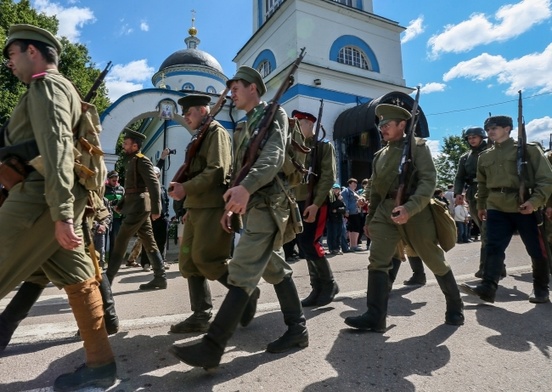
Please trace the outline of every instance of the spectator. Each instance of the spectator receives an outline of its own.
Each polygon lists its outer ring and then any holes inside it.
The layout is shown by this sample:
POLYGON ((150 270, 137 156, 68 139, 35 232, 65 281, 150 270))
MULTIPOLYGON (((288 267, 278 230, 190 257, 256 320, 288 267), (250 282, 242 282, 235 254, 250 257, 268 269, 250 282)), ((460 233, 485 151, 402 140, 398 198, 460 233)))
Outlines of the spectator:
POLYGON ((339 184, 335 183, 333 185, 329 195, 329 203, 327 227, 327 241, 330 254, 335 255, 340 255, 349 250, 345 240, 345 247, 343 247, 342 240, 345 230, 344 224, 345 206, 341 192, 341 188, 339 184))
POLYGON ((349 246, 351 251, 361 251, 361 249, 358 245, 359 234, 363 231, 363 222, 357 202, 360 196, 354 191, 356 190, 358 181, 354 178, 350 178, 348 181, 348 188, 342 191, 343 200, 346 208, 345 217, 347 220, 347 230, 349 238, 349 246))
MULTIPOLYGON (((119 175, 117 171, 113 170, 108 173, 106 183, 104 196, 109 202, 111 207, 115 206, 123 199, 125 192, 124 187, 119 184, 119 175)), ((116 236, 118 233, 122 223, 123 217, 120 213, 111 208, 112 212, 112 218, 107 237, 108 242, 106 245, 108 259, 110 259, 116 236)))
POLYGON ((454 217, 456 224, 458 237, 457 238, 457 243, 468 243, 472 242, 469 238, 468 221, 469 223, 469 213, 465 203, 464 195, 462 194, 456 196, 455 202, 454 213, 454 217))

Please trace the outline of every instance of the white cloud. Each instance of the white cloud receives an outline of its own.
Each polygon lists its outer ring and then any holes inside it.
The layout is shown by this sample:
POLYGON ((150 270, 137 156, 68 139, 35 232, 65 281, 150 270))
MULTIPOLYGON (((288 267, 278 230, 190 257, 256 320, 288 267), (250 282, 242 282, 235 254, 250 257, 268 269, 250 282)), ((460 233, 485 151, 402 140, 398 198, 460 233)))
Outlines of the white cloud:
POLYGON ((525 125, 527 136, 527 141, 537 141, 544 144, 543 147, 548 149, 550 141, 550 136, 552 133, 552 117, 546 116, 541 118, 532 120, 525 125))
POLYGON ((424 85, 420 88, 420 93, 423 94, 427 94, 435 92, 441 92, 445 90, 446 86, 446 84, 434 82, 431 82, 424 85))
POLYGON ((149 30, 149 24, 147 22, 143 21, 140 24, 140 30, 143 31, 148 32, 149 30))
POLYGON ((532 53, 510 61, 499 55, 492 55, 484 53, 474 58, 459 63, 444 74, 443 81, 449 81, 456 78, 465 78, 478 81, 495 78, 498 83, 508 85, 506 93, 510 95, 515 95, 520 90, 536 90, 540 93, 548 92, 552 92, 552 44, 549 44, 542 53, 532 53))
POLYGON ((86 23, 92 23, 96 21, 94 14, 90 8, 85 8, 73 6, 66 8, 59 4, 48 0, 35 0, 34 5, 36 10, 49 16, 56 16, 59 21, 59 25, 58 36, 63 36, 72 42, 79 42, 80 30, 86 23))
POLYGON ((125 65, 118 64, 113 66, 105 81, 108 92, 109 99, 113 102, 123 95, 133 91, 144 89, 144 82, 149 81, 155 70, 153 67, 148 66, 147 60, 143 59, 141 60, 133 61, 125 65))
POLYGON ((130 27, 128 23, 124 23, 126 24, 122 24, 119 30, 119 35, 129 35, 135 30, 131 27, 130 27))
POLYGON ((425 17, 421 16, 416 19, 411 21, 410 21, 401 40, 401 43, 405 43, 412 40, 413 39, 424 32, 425 28, 423 25, 424 18, 425 17))
POLYGON ((497 41, 505 41, 511 38, 516 37, 531 29, 531 27, 544 21, 552 16, 551 0, 523 0, 516 4, 510 4, 500 7, 494 16, 497 22, 493 24, 486 15, 479 13, 472 14, 468 20, 463 21, 456 25, 447 25, 444 32, 431 37, 428 42, 432 57, 436 57, 442 53, 452 52, 457 53, 466 52, 477 46, 497 41))
POLYGON ((427 141, 426 139, 426 144, 429 148, 431 152, 432 157, 435 158, 440 154, 440 141, 438 140, 434 140, 428 139, 427 141))

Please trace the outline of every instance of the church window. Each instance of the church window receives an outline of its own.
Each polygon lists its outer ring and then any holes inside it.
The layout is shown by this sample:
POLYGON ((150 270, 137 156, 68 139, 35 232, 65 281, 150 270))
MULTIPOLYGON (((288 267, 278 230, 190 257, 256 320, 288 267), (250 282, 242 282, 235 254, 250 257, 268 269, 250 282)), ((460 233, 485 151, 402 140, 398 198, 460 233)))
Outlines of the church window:
POLYGON ((212 86, 208 86, 206 90, 207 93, 216 94, 216 89, 212 86))
POLYGON ((266 61, 262 61, 258 66, 257 69, 263 78, 270 74, 272 71, 271 65, 269 61, 265 60, 266 61))
POLYGON ((348 6, 352 7, 353 6, 352 1, 354 0, 333 0, 334 2, 342 4, 348 6))
POLYGON ((344 64, 351 65, 355 67, 368 70, 372 69, 371 65, 365 54, 360 50, 352 46, 345 46, 339 50, 338 58, 337 61, 344 64))
POLYGON ((266 14, 266 19, 275 12, 275 11, 280 5, 285 0, 265 0, 266 14))
POLYGON ((182 86, 182 90, 194 90, 194 87, 192 83, 186 83, 182 86))

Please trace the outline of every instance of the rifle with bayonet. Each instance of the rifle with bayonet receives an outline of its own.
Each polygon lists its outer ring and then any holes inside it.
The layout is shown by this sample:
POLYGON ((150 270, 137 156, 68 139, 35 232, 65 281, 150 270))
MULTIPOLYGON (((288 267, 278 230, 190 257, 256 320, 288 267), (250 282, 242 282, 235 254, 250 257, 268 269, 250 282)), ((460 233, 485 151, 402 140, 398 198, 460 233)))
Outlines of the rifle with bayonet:
MULTIPOLYGON (((414 142, 414 136, 418 118, 418 111, 420 88, 417 86, 417 91, 411 112, 411 116, 410 125, 405 136, 405 142, 398 169, 399 175, 399 184, 395 200, 395 207, 402 205, 406 202, 407 197, 406 193, 407 177, 410 171, 410 166, 412 162, 412 146, 414 142)), ((399 214, 394 212, 394 216, 399 214)))
MULTIPOLYGON (((190 164, 192 160, 196 155, 204 139, 211 122, 224 106, 227 99, 227 94, 229 90, 228 86, 221 94, 218 100, 211 110, 210 114, 203 119, 195 136, 194 136, 186 149, 185 160, 182 166, 177 171, 171 182, 183 183, 188 180, 190 164)), ((169 192, 173 191, 171 185, 168 190, 169 192)))
POLYGON ((305 55, 305 48, 302 48, 298 58, 295 60, 277 92, 273 98, 264 109, 262 117, 253 131, 251 139, 246 151, 241 169, 237 174, 232 184, 232 187, 240 184, 247 175, 258 157, 258 152, 262 147, 268 138, 268 132, 271 126, 277 111, 280 106, 279 101, 283 95, 293 83, 294 79, 293 76, 305 55))
POLYGON ((94 98, 96 97, 97 91, 104 80, 107 74, 111 68, 112 67, 112 63, 113 62, 109 61, 105 68, 96 79, 89 91, 83 99, 84 102, 91 103, 94 98))
POLYGON ((321 128, 321 122, 323 111, 323 107, 324 103, 323 100, 320 100, 320 105, 318 114, 317 125, 313 137, 314 142, 310 152, 310 164, 306 175, 307 189, 307 195, 305 203, 305 208, 309 206, 313 203, 314 197, 314 190, 315 186, 319 179, 319 174, 318 172, 320 168, 316 166, 318 166, 318 147, 319 139, 321 128))

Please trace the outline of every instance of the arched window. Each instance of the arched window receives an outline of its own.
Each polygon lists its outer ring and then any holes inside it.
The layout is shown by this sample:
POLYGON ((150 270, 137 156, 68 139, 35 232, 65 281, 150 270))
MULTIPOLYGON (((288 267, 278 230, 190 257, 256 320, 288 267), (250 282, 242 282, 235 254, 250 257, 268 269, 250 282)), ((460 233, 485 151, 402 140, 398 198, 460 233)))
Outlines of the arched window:
POLYGON ((348 6, 352 7, 352 0, 332 0, 335 2, 348 6))
POLYGON ((337 61, 341 63, 354 66, 361 69, 372 70, 372 66, 364 53, 359 49, 355 47, 351 46, 345 46, 339 50, 337 61))
POLYGON ((206 90, 207 93, 216 94, 216 90, 215 87, 211 86, 208 86, 206 90))
POLYGON ((194 87, 192 83, 186 83, 182 86, 182 90, 194 90, 194 87))
POLYGON ((275 11, 284 0, 265 0, 265 7, 266 11, 265 16, 266 14, 265 20, 275 11))
POLYGON ((265 60, 266 61, 262 61, 258 66, 257 69, 263 78, 270 74, 272 71, 270 62, 265 60))

